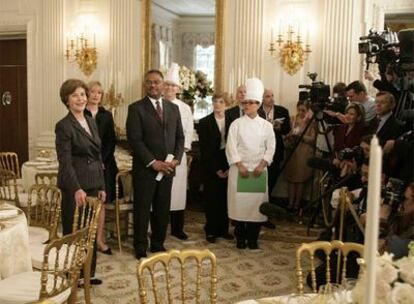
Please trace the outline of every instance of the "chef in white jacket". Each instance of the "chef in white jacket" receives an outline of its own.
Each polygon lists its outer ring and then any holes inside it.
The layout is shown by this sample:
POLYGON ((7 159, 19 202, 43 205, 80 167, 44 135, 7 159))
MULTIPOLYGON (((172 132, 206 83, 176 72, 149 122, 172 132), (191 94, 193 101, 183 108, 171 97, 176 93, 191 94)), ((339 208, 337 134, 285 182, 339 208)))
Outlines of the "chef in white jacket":
POLYGON ((251 78, 246 81, 246 99, 241 103, 245 115, 235 120, 230 126, 226 147, 226 154, 229 165, 230 165, 228 183, 228 212, 229 218, 235 222, 235 234, 237 242, 237 248, 242 249, 246 248, 247 246, 251 249, 258 249, 258 239, 261 223, 266 221, 267 217, 259 212, 259 208, 262 203, 268 201, 268 197, 267 180, 266 182, 265 191, 252 193, 246 192, 237 192, 237 184, 239 173, 242 178, 246 178, 251 174, 256 177, 266 173, 267 167, 272 162, 276 144, 272 124, 259 116, 257 111, 261 103, 264 90, 263 82, 256 78, 251 78))
POLYGON ((178 106, 181 118, 185 140, 184 146, 185 150, 181 162, 176 168, 176 172, 173 181, 171 196, 171 216, 170 220, 171 228, 171 234, 176 237, 183 240, 187 239, 188 237, 184 231, 184 212, 186 205, 187 181, 187 158, 186 154, 191 148, 194 128, 192 111, 189 105, 176 98, 176 94, 180 91, 179 71, 179 67, 177 63, 173 63, 168 71, 164 81, 164 98, 178 106))

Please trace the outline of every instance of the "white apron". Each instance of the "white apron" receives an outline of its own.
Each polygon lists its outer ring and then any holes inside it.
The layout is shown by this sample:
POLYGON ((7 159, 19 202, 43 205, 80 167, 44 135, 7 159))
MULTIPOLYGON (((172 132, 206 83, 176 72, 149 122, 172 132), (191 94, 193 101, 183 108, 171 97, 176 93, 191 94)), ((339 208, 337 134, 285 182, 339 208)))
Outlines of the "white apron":
MULTIPOLYGON (((171 204, 170 211, 184 210, 186 206, 187 180, 188 176, 187 171, 187 158, 186 153, 183 153, 183 156, 179 166, 176 167, 176 174, 173 179, 171 194, 171 204)), ((184 147, 187 151, 191 149, 191 144, 193 136, 194 129, 194 125, 192 113, 190 107, 179 99, 176 99, 171 102, 178 106, 181 118, 184 136, 185 140, 184 147)))
POLYGON ((226 147, 226 154, 230 165, 228 183, 228 210, 229 218, 240 221, 259 222, 263 222, 267 220, 266 216, 260 213, 259 208, 262 203, 268 201, 267 181, 265 193, 241 193, 237 192, 238 169, 236 163, 240 161, 246 166, 249 171, 254 171, 254 168, 259 164, 262 159, 266 160, 269 165, 272 161, 275 148, 275 138, 272 125, 268 122, 258 116, 254 119, 244 116, 233 122, 230 127, 228 139, 226 147))
POLYGON ((171 206, 170 210, 173 211, 180 210, 184 210, 186 206, 186 202, 187 180, 187 157, 185 151, 180 164, 176 168, 176 172, 173 181, 171 193, 171 206))

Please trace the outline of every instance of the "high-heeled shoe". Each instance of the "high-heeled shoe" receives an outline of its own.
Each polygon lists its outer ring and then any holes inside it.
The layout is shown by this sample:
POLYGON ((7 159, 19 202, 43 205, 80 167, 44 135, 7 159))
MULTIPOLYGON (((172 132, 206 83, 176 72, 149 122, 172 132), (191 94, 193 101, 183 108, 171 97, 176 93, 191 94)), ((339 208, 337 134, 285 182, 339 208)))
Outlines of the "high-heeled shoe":
POLYGON ((104 250, 100 249, 98 249, 98 251, 104 254, 108 255, 112 255, 112 251, 110 247, 108 247, 108 248, 104 250))

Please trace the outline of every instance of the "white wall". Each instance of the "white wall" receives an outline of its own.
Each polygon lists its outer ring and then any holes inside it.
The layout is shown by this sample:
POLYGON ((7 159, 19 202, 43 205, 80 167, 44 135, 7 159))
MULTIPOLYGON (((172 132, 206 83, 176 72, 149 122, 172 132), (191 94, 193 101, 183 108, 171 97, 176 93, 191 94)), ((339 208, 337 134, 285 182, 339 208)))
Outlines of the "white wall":
MULTIPOLYGON (((66 114, 67 110, 59 100, 59 88, 63 81, 70 77, 76 77, 88 81, 92 79, 108 79, 104 86, 109 82, 111 67, 114 75, 121 75, 125 84, 122 90, 127 104, 137 99, 141 95, 140 62, 141 55, 140 46, 141 41, 140 30, 140 0, 101 0, 97 1, 87 0, 0 0, 0 33, 17 32, 25 32, 27 37, 28 102, 29 156, 34 157, 35 140, 39 134, 45 131, 53 131, 55 123, 66 114), (64 57, 64 52, 66 45, 66 33, 70 30, 76 15, 86 10, 95 12, 99 26, 97 38, 98 56, 98 69, 88 78, 79 71, 75 64, 67 63, 64 57)), ((125 121, 127 105, 121 108, 117 121, 122 127, 125 121)))
MULTIPOLYGON (((238 84, 244 82, 246 77, 259 76, 264 82, 266 87, 274 89, 277 102, 288 107, 293 112, 298 93, 297 85, 310 81, 305 76, 308 71, 320 73, 319 79, 333 84, 337 76, 346 81, 361 78, 363 70, 363 57, 356 50, 359 36, 365 35, 372 26, 380 28, 382 24, 384 13, 414 12, 414 1, 410 0, 251 0, 225 0, 224 37, 224 89, 234 92, 238 84), (283 15, 290 5, 303 11, 314 23, 311 39, 312 52, 304 67, 295 76, 290 76, 282 70, 277 60, 271 58, 269 53, 270 27, 276 25, 278 16, 283 15), (337 43, 344 47, 336 56, 337 43), (341 60, 348 55, 349 61, 341 60), (347 30, 346 21, 351 28, 347 30)), ((117 91, 123 93, 126 101, 116 118, 118 125, 123 126, 126 118, 127 105, 140 97, 142 77, 141 72, 141 0, 0 0, 0 34, 4 32, 26 32, 27 38, 29 147, 32 157, 36 137, 43 131, 54 130, 54 125, 67 111, 59 99, 59 88, 62 82, 69 77, 78 77, 85 80, 96 79, 104 80, 104 85, 108 86, 111 78, 117 86, 117 91), (70 29, 75 16, 84 10, 93 11, 97 18, 99 25, 97 40, 98 52, 98 68, 88 79, 72 64, 68 64, 64 56, 66 34, 70 29)))

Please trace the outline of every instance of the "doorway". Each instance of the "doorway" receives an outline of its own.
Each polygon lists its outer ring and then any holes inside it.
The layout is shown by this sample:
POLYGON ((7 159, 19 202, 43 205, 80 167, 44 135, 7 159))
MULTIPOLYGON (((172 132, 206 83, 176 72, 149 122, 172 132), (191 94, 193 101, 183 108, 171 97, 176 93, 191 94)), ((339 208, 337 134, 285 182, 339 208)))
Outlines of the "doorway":
POLYGON ((27 69, 26 38, 4 38, 0 40, 0 151, 17 152, 20 164, 28 160, 28 143, 27 82, 27 69))

